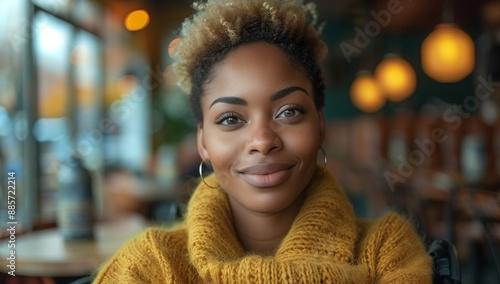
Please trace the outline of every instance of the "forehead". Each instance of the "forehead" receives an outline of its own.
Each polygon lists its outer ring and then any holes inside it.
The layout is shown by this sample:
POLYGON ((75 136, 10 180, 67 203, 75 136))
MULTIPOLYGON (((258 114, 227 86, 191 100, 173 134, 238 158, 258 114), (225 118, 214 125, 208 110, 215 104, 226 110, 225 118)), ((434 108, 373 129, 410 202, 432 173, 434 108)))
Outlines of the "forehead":
POLYGON ((262 42, 257 42, 239 46, 230 52, 227 57, 223 60, 220 65, 227 65, 246 63, 258 63, 260 64, 267 63, 267 65, 280 65, 278 64, 292 65, 291 61, 281 49, 271 44, 262 42))
POLYGON ((292 85, 298 85, 309 89, 311 84, 309 79, 304 70, 295 63, 281 50, 277 47, 273 45, 265 43, 253 43, 241 46, 232 51, 215 67, 212 79, 208 85, 205 93, 208 97, 217 93, 217 96, 230 95, 243 95, 249 92, 256 94, 261 93, 271 94, 282 88, 292 85))

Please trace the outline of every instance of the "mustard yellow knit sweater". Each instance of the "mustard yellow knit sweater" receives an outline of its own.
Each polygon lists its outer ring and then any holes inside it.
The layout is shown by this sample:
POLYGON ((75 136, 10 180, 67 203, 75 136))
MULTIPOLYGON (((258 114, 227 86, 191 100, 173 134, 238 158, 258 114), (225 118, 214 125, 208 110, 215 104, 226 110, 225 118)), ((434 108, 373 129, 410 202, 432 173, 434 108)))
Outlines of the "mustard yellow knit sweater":
MULTIPOLYGON (((313 180, 307 189, 306 199, 291 228, 273 256, 261 256, 245 252, 238 240, 232 224, 232 217, 227 197, 222 190, 208 188, 202 182, 190 200, 186 221, 183 226, 173 230, 158 228, 148 229, 125 245, 98 273, 94 283, 431 283, 431 260, 419 238, 408 221, 393 213, 388 214, 373 222, 367 222, 356 219, 351 206, 338 184, 330 174, 326 173, 320 178, 313 180)), ((212 176, 206 179, 209 184, 216 184, 216 179, 212 176)))

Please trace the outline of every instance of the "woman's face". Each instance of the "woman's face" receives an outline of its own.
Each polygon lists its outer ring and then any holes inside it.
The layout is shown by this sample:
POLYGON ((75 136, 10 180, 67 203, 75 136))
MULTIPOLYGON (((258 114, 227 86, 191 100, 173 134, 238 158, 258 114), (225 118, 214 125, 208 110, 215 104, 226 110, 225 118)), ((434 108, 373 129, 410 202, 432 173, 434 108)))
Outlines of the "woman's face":
POLYGON ((324 137, 324 120, 322 112, 315 107, 312 85, 306 74, 291 63, 282 51, 272 45, 264 43, 253 43, 239 47, 233 51, 216 67, 211 81, 206 87, 202 98, 203 124, 198 127, 198 150, 203 160, 212 164, 217 180, 228 196, 232 206, 240 206, 255 212, 270 213, 280 212, 296 201, 315 173, 317 152, 324 137))

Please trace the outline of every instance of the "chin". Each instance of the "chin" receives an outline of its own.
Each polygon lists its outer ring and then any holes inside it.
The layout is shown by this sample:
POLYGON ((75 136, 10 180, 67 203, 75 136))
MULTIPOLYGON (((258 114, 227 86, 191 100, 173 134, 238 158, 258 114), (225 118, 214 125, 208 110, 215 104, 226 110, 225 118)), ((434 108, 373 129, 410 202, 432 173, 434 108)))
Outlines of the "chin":
POLYGON ((278 189, 266 188, 264 189, 258 189, 258 191, 268 191, 266 192, 252 193, 256 195, 251 198, 245 202, 247 208, 259 213, 266 213, 271 214, 280 212, 288 208, 300 200, 297 200, 302 196, 302 191, 291 197, 291 192, 290 192, 285 189, 278 189), (247 201, 252 200, 252 203, 247 201))

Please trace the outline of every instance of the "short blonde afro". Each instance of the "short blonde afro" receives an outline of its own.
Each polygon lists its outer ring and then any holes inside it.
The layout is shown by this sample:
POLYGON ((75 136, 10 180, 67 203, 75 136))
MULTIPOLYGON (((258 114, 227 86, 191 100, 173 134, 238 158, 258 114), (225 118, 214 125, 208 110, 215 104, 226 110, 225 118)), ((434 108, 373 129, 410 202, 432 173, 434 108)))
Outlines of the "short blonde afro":
POLYGON ((195 10, 194 15, 184 21, 180 30, 181 39, 175 48, 173 55, 175 60, 174 69, 179 87, 188 93, 193 93, 193 83, 199 83, 195 70, 213 57, 218 55, 221 51, 230 49, 250 41, 255 41, 255 36, 249 35, 254 38, 248 41, 249 33, 258 33, 262 30, 267 30, 263 40, 272 43, 278 42, 287 49, 290 45, 299 45, 301 50, 307 50, 308 55, 317 65, 317 60, 324 55, 325 44, 319 38, 321 28, 317 25, 318 17, 314 3, 306 3, 302 0, 237 0, 233 1, 221 0, 209 0, 197 2, 193 4, 195 10))

